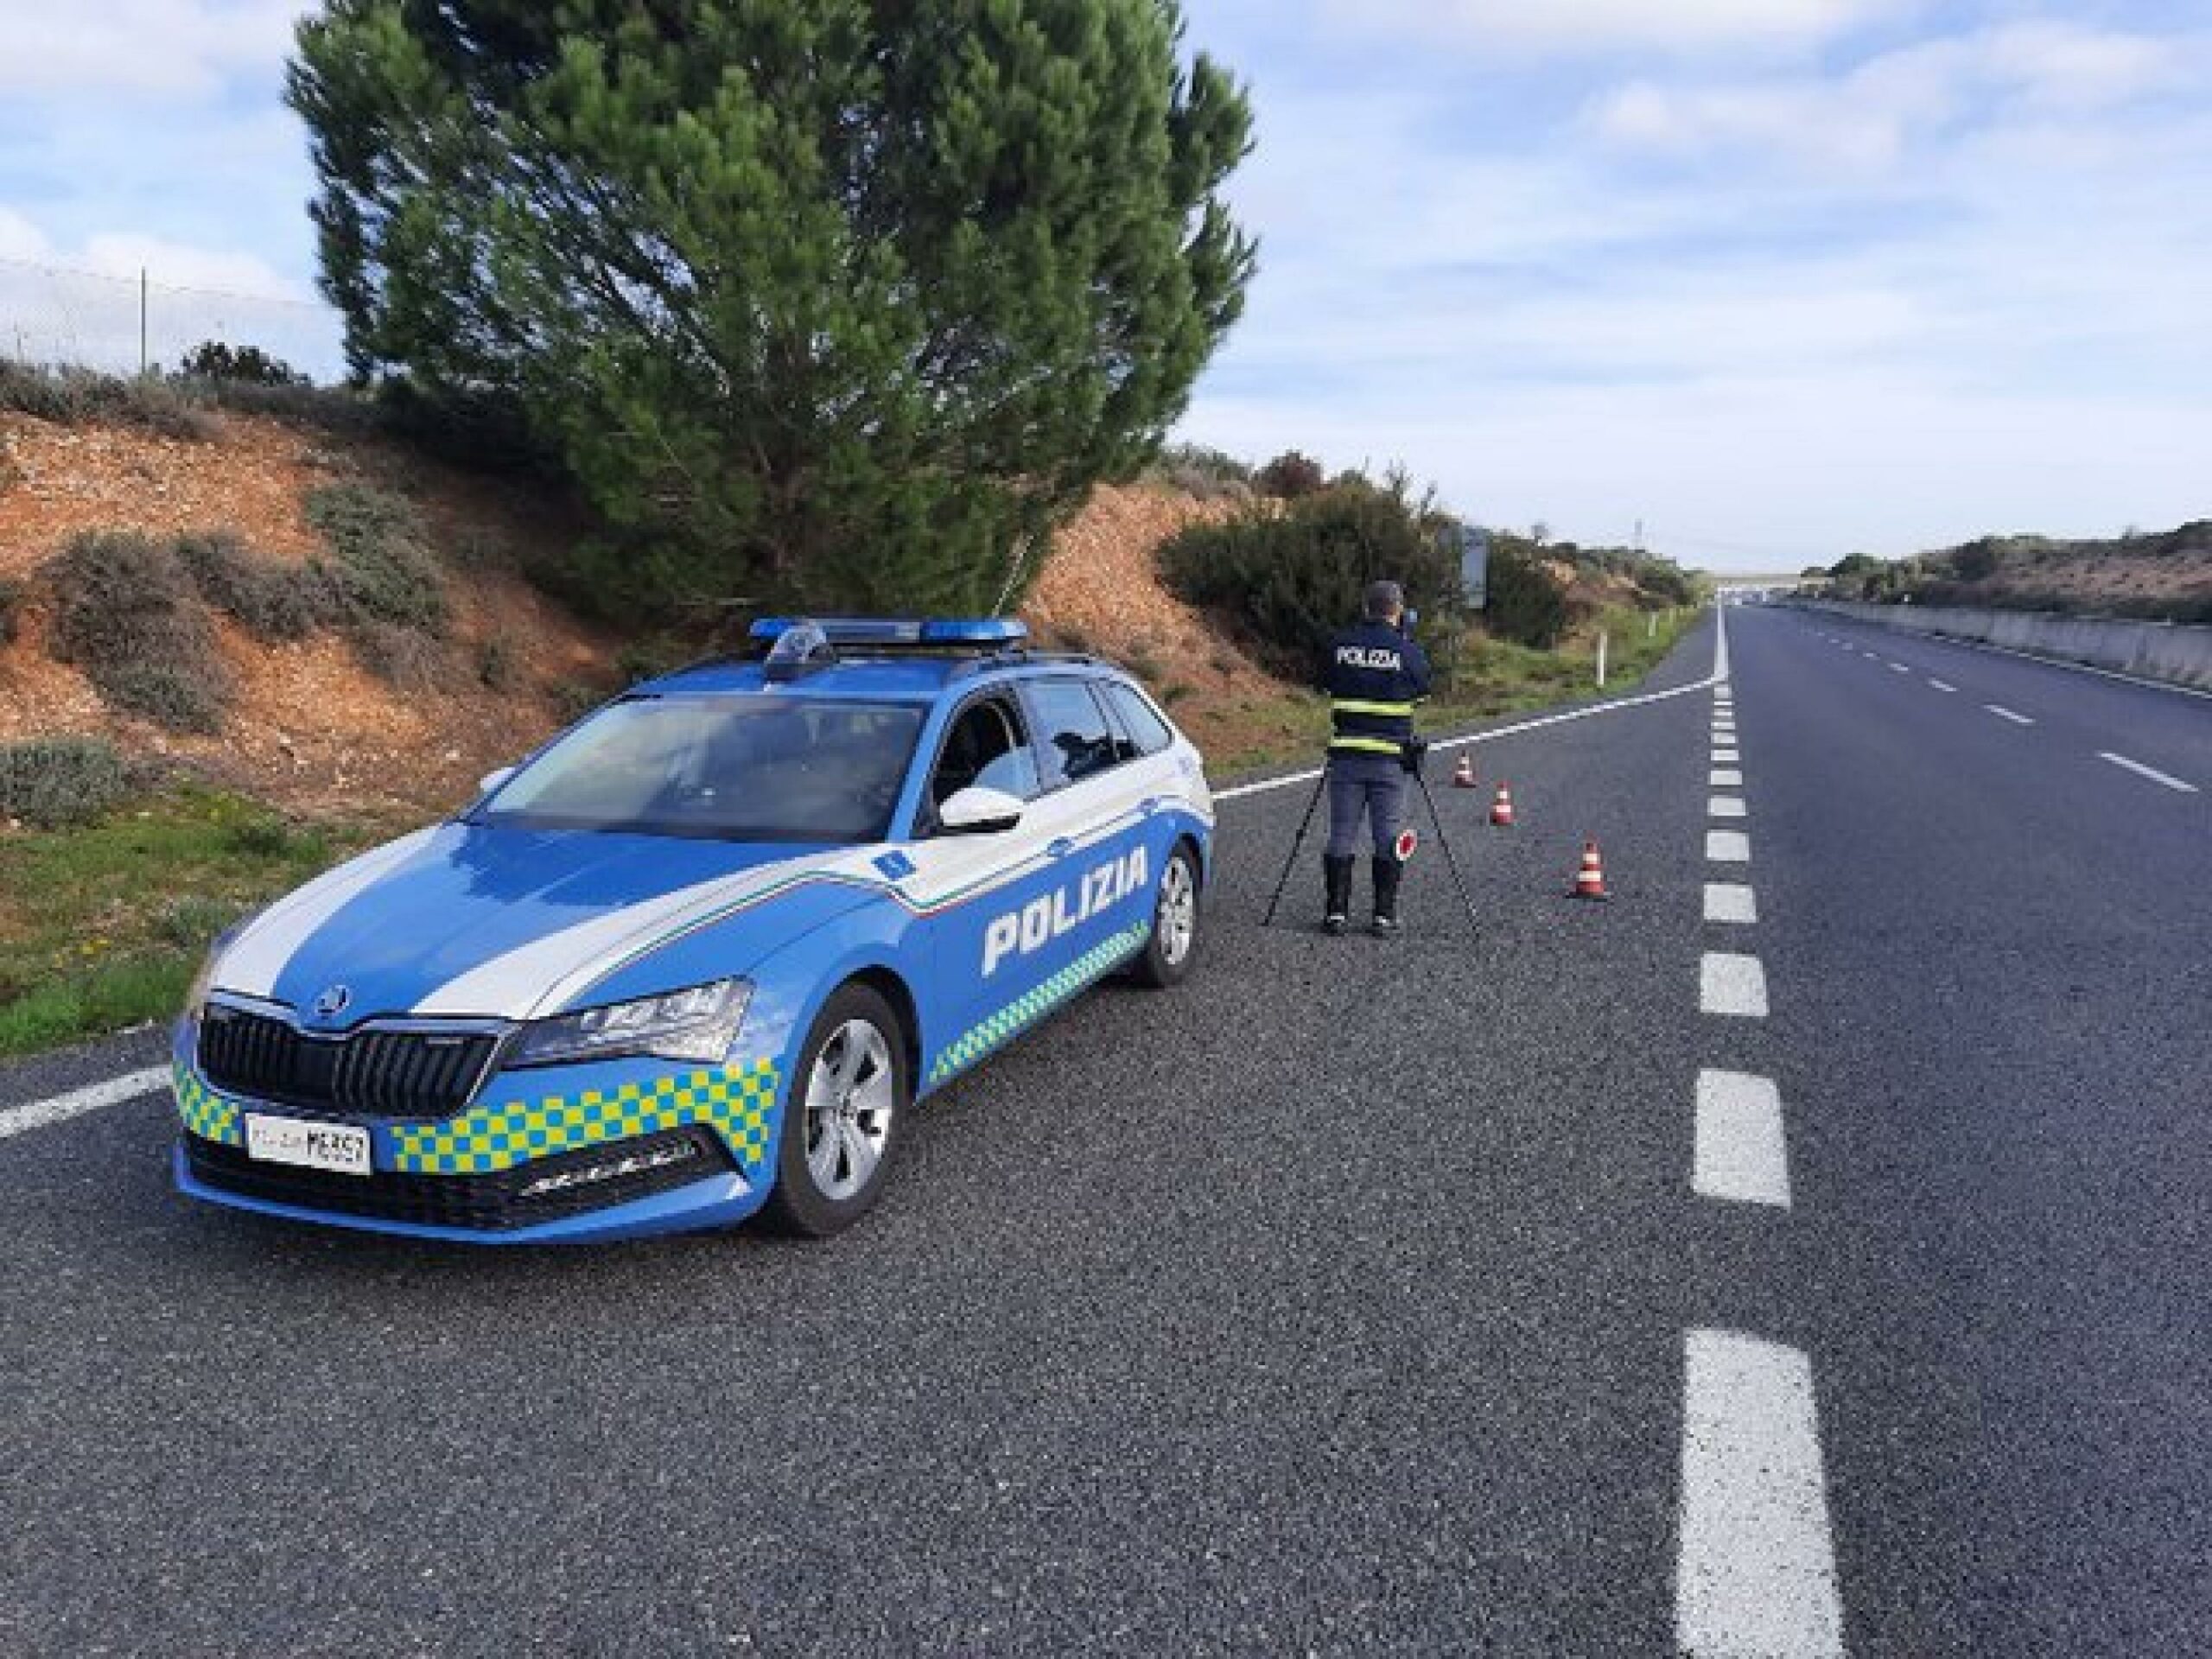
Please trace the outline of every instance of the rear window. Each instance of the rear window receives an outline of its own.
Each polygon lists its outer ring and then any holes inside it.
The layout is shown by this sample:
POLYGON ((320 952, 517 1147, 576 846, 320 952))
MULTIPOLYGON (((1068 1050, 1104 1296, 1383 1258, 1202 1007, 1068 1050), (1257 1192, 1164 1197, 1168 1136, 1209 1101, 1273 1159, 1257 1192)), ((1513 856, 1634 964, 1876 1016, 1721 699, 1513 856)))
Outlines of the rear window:
POLYGON ((1117 747, 1103 712, 1087 683, 1074 680, 1051 680, 1025 683, 1022 690, 1033 713, 1047 786, 1080 781, 1111 767, 1118 759, 1117 747))
POLYGON ((1163 752, 1173 745, 1174 733, 1146 697, 1131 687, 1115 682, 1105 682, 1099 689, 1121 726, 1132 740, 1139 753, 1147 756, 1163 752))

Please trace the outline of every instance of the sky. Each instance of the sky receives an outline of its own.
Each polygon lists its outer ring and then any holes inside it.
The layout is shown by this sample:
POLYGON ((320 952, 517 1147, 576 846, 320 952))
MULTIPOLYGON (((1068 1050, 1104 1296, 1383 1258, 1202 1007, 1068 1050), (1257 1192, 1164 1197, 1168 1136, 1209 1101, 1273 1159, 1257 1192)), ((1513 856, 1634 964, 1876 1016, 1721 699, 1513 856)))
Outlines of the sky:
MULTIPOLYGON (((1259 143, 1230 192, 1262 255, 1246 315, 1201 380, 1179 435, 1258 459, 1295 447, 1335 467, 1403 464, 1469 518, 1600 543, 1632 540, 1713 570, 1786 571, 1858 550, 1897 556, 1995 531, 2104 535, 2212 515, 2212 7, 2142 0, 2015 4, 1846 0, 1185 0, 1188 45, 1221 60, 1249 87, 1259 143)), ((337 366, 335 322, 315 298, 305 142, 279 94, 296 0, 0 0, 0 346, 136 362, 137 273, 148 272, 155 359, 221 332, 329 372, 337 366)))

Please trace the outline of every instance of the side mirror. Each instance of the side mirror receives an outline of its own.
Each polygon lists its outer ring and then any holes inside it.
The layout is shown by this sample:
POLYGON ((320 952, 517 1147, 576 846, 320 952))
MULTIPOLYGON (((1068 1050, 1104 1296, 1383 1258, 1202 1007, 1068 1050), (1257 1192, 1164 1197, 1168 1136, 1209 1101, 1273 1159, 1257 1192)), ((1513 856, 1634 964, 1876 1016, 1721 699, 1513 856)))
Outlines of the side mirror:
POLYGON ((1013 830, 1020 823, 1025 804, 1015 797, 996 790, 982 787, 969 787, 957 792, 939 806, 938 817, 940 825, 947 833, 958 835, 994 834, 1013 830))
POLYGON ((514 775, 517 768, 511 766, 499 768, 486 774, 480 780, 480 795, 488 795, 500 787, 514 775))

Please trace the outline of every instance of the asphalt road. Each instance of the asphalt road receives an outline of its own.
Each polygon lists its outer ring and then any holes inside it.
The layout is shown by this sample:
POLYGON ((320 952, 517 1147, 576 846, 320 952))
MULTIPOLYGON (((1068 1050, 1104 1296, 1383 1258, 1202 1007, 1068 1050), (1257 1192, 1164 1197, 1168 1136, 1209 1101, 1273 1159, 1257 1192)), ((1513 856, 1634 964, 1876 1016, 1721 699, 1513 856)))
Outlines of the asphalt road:
MULTIPOLYGON (((894 1187, 868 1224, 823 1246, 745 1233, 568 1253, 466 1252, 302 1230, 191 1207, 167 1189, 168 1103, 149 1096, 0 1139, 11 1224, 0 1264, 0 1652, 34 1654, 1656 1653, 2159 1655, 2212 1651, 2212 1349, 2203 1287, 2212 1046, 2212 703, 1787 612, 1732 612, 1733 762, 1716 761, 1710 626, 1661 671, 1667 700, 1501 737, 1473 749, 1484 781, 1511 780, 1520 824, 1483 827, 1488 793, 1438 790, 1483 919, 1469 927, 1431 850, 1408 880, 1413 937, 1392 944, 1316 934, 1318 872, 1303 874, 1277 930, 1255 925, 1306 794, 1297 787, 1228 801, 1199 971, 1176 994, 1107 987, 931 1103, 911 1127, 894 1187), (1567 899, 1585 837, 1601 842, 1612 899, 1567 899), (1749 1090, 1745 1117, 1702 1096, 1721 1073, 1749 1090), (1757 904, 1755 925, 1705 920, 1708 902, 1757 904), (2192 795, 2100 757, 2107 751, 2197 787, 2192 795)), ((145 1039, 0 1071, 0 1110, 148 1063, 145 1039)))

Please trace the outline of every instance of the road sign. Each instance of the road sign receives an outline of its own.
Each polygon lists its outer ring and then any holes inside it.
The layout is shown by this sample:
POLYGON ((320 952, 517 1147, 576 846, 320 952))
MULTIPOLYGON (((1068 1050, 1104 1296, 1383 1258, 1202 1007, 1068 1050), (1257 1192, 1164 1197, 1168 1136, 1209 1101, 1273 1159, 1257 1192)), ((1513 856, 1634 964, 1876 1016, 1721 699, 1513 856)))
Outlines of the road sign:
POLYGON ((1490 540, 1486 531, 1476 526, 1457 523, 1446 533, 1449 542, 1456 544, 1459 556, 1462 585, 1469 608, 1476 610, 1486 609, 1490 540))

